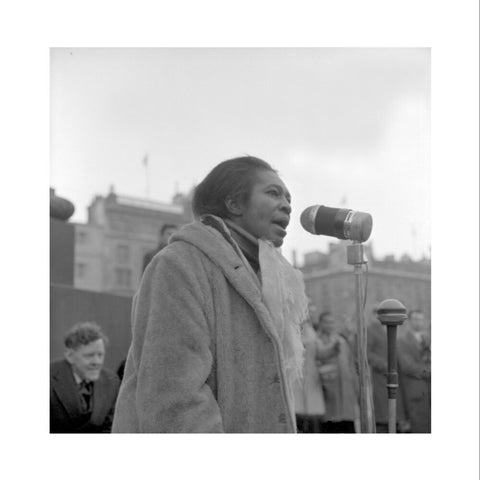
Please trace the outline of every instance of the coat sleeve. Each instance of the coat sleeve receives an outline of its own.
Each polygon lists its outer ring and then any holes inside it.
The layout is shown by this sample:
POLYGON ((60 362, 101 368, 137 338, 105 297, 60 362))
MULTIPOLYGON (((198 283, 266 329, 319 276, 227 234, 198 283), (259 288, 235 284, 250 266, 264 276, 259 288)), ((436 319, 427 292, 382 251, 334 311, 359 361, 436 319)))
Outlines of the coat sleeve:
POLYGON ((137 375, 136 396, 136 408, 139 427, 141 432, 223 432, 222 420, 219 407, 207 380, 212 373, 213 357, 211 349, 211 322, 212 312, 211 287, 198 251, 183 256, 174 248, 169 248, 154 259, 144 275, 133 312, 133 359, 137 375))
POLYGON ((402 373, 406 376, 418 379, 426 379, 430 378, 430 367, 420 360, 417 355, 414 354, 411 347, 406 340, 401 338, 399 342, 397 351, 398 361, 401 367, 402 373))
POLYGON ((115 409, 115 402, 119 391, 120 381, 117 375, 112 374, 109 379, 110 387, 112 392, 111 397, 111 405, 107 412, 107 413, 103 422, 100 429, 101 433, 111 433, 112 426, 115 409))

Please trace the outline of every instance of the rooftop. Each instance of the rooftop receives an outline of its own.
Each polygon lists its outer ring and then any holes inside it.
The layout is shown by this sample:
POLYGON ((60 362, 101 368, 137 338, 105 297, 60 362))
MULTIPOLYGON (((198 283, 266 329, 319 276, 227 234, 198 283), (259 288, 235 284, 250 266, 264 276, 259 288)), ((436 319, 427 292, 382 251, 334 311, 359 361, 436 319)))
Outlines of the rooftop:
POLYGON ((143 199, 121 195, 115 195, 115 199, 117 204, 160 211, 182 215, 184 213, 184 209, 182 205, 174 204, 169 204, 161 202, 145 199, 143 199))

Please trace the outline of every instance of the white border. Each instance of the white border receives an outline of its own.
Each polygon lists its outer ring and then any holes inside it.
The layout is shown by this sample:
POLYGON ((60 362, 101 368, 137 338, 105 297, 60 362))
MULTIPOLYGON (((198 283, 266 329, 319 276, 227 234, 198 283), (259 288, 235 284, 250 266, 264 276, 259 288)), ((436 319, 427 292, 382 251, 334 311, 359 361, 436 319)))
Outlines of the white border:
POLYGON ((2 277, 4 297, 3 367, 10 393, 2 398, 5 443, 2 470, 11 470, 15 477, 84 478, 90 473, 93 478, 169 477, 176 478, 185 476, 243 478, 247 475, 298 478, 332 475, 342 478, 433 478, 436 472, 444 478, 478 478, 478 62, 478 3, 466 0, 446 1, 258 1, 97 2, 23 2, 2 12, 2 143, 7 147, 1 158, 8 169, 3 176, 2 205, 5 209, 2 249, 7 266, 2 277), (390 46, 432 47, 432 117, 433 233, 432 237, 434 350, 434 433, 429 436, 314 436, 232 435, 228 436, 188 435, 154 436, 56 436, 47 434, 48 344, 48 182, 49 48, 61 46, 390 46))

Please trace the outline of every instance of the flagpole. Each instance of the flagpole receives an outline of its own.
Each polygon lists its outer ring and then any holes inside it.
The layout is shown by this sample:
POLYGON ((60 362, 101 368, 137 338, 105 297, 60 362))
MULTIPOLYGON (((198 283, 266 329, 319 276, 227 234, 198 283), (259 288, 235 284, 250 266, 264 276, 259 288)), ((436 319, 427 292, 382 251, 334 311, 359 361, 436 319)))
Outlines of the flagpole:
POLYGON ((143 159, 143 165, 145 168, 145 172, 146 190, 146 198, 149 198, 149 183, 148 164, 148 155, 145 155, 143 159))

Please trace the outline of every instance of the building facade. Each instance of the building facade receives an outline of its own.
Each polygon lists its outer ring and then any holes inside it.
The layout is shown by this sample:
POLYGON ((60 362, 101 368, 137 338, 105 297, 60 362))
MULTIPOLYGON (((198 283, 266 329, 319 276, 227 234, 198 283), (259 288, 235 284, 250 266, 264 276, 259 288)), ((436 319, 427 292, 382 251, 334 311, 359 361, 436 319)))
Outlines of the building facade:
POLYGON ((112 191, 106 197, 96 196, 88 208, 88 220, 86 224, 75 223, 74 287, 82 289, 128 296, 132 296, 138 288, 142 275, 143 259, 146 253, 157 247, 160 228, 165 224, 182 225, 190 222, 192 218, 189 196, 177 194, 171 204, 118 195, 112 191))
MULTIPOLYGON (((191 192, 187 195, 177 194, 170 204, 118 195, 112 191, 106 197, 96 196, 88 208, 88 220, 86 224, 75 223, 74 278, 74 287, 86 290, 132 296, 138 288, 143 272, 143 259, 146 253, 157 247, 160 227, 165 224, 183 225, 193 220, 191 208, 191 192)), ((431 293, 430 260, 425 259, 415 262, 405 256, 397 262, 392 256, 379 260, 374 257, 370 246, 366 243, 364 247, 368 265, 368 275, 363 279, 367 281, 365 315, 369 316, 376 305, 387 298, 397 298, 409 309, 423 309, 428 320, 431 315, 431 293)), ((339 318, 350 320, 356 317, 356 299, 354 267, 347 263, 347 241, 340 241, 330 244, 328 253, 312 252, 305 254, 301 270, 304 276, 307 294, 318 312, 329 310, 339 318)))
MULTIPOLYGON (((364 248, 368 269, 368 273, 362 275, 362 288, 366 290, 365 317, 372 315, 373 309, 382 301, 389 298, 394 298, 402 302, 408 310, 417 309, 423 310, 428 323, 431 317, 431 260, 412 261, 406 255, 397 262, 391 255, 380 260, 374 258, 371 248, 367 243, 364 248)), ((305 255, 304 264, 301 269, 304 275, 307 293, 318 313, 327 310, 333 312, 338 319, 352 322, 357 317, 356 308, 356 282, 354 272, 354 266, 347 263, 347 241, 340 241, 336 243, 331 243, 327 254, 319 252, 312 252, 305 255)))

